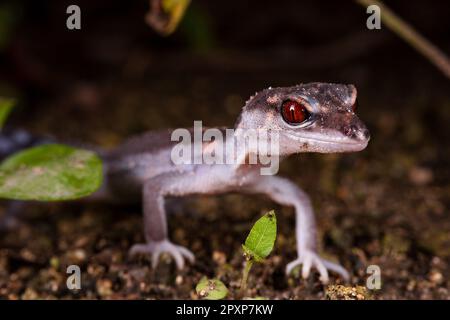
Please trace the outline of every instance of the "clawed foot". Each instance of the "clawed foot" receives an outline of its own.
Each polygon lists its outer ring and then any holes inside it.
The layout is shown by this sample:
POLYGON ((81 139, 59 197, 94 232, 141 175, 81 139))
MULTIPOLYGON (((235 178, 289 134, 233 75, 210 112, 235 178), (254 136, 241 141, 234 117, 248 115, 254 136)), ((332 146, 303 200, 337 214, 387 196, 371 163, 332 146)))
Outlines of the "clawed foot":
POLYGON ((176 245, 167 240, 157 242, 152 242, 145 244, 139 244, 133 245, 129 252, 130 256, 141 254, 151 255, 152 265, 153 269, 157 266, 161 253, 168 253, 175 261, 177 268, 181 270, 184 266, 184 260, 186 259, 193 263, 195 258, 192 252, 185 248, 181 246, 176 245))
POLYGON ((329 282, 328 270, 335 272, 344 278, 345 281, 348 281, 350 277, 347 271, 343 267, 339 265, 322 258, 316 253, 312 251, 306 250, 295 260, 289 263, 286 267, 286 274, 290 274, 293 269, 302 263, 302 276, 304 279, 308 278, 312 267, 314 267, 318 270, 320 274, 320 278, 321 282, 325 284, 329 282))

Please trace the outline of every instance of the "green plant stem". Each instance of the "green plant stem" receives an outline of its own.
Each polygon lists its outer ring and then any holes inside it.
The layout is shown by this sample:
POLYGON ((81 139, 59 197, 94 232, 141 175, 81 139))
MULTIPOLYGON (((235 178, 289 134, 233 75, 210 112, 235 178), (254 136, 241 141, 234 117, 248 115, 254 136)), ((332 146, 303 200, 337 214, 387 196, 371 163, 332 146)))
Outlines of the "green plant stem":
POLYGON ((241 284, 240 291, 243 292, 246 290, 248 277, 250 270, 253 264, 253 259, 248 259, 250 260, 246 260, 245 266, 244 266, 242 279, 241 284))
POLYGON ((439 69, 446 77, 450 78, 450 63, 449 59, 444 52, 443 52, 420 34, 410 25, 403 20, 385 5, 384 5, 382 1, 374 0, 356 0, 356 2, 366 7, 370 5, 376 5, 380 7, 382 20, 384 24, 423 55, 439 69))

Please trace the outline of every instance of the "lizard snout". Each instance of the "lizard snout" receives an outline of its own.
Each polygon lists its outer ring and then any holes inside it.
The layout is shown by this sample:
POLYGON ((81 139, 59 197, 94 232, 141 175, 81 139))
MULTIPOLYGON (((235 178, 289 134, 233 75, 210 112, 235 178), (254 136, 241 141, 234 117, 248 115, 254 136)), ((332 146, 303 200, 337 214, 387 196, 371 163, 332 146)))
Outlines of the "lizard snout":
POLYGON ((353 139, 357 140, 361 142, 369 141, 370 139, 370 132, 362 122, 359 124, 353 124, 348 127, 344 130, 344 134, 350 138, 353 139))

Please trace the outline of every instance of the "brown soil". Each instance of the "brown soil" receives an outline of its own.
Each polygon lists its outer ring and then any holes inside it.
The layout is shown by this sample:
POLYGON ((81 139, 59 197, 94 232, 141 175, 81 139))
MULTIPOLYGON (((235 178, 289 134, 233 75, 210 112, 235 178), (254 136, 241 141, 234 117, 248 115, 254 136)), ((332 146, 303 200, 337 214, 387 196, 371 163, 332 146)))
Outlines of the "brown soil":
MULTIPOLYGON (((447 79, 409 48, 400 44, 392 50, 380 50, 324 68, 289 68, 295 63, 284 51, 268 52, 266 61, 278 61, 277 67, 249 63, 257 50, 234 50, 242 63, 226 65, 214 51, 200 55, 194 52, 179 54, 177 50, 155 52, 144 46, 114 60, 97 76, 81 77, 68 61, 61 61, 62 71, 48 62, 47 84, 38 82, 52 93, 28 97, 11 121, 35 132, 108 146, 114 145, 130 135, 150 129, 186 126, 199 119, 209 126, 232 126, 245 100, 257 90, 270 86, 282 86, 311 81, 354 82, 359 90, 360 108, 359 113, 371 131, 372 139, 367 149, 357 154, 329 155, 310 154, 295 156, 282 163, 280 174, 291 178, 312 197, 316 213, 321 254, 344 265, 352 273, 351 286, 365 286, 367 265, 377 265, 381 267, 382 287, 366 297, 376 299, 450 299, 450 221, 449 217, 450 189, 448 126, 450 119, 450 99, 447 79)), ((152 271, 148 259, 129 260, 126 253, 132 244, 143 241, 141 208, 85 203, 27 204, 19 229, 0 234, 0 298, 11 299, 84 298, 120 299, 196 299, 195 286, 202 276, 219 277, 230 289, 230 298, 236 297, 243 265, 241 246, 253 222, 269 209, 275 209, 278 217, 279 232, 274 251, 264 264, 254 265, 250 275, 247 295, 279 299, 320 299, 349 296, 345 293, 334 295, 321 284, 315 272, 306 282, 296 273, 286 278, 284 272, 285 265, 295 258, 294 218, 293 209, 279 206, 262 197, 226 195, 217 197, 200 197, 187 200, 170 210, 169 225, 172 240, 191 249, 196 255, 196 263, 178 272, 169 258, 164 256, 157 269, 152 271), (82 290, 72 293, 66 287, 66 266, 78 264, 82 272, 82 290)), ((82 69, 89 74, 97 71, 95 63, 82 69)), ((332 276, 332 285, 342 284, 341 279, 332 276)))

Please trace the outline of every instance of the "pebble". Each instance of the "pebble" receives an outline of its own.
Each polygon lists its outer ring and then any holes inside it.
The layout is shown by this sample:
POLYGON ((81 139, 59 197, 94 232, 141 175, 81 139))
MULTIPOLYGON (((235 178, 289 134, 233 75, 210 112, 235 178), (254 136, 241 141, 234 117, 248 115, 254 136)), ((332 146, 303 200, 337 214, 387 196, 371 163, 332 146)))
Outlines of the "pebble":
POLYGON ((224 253, 220 251, 213 251, 212 257, 213 261, 217 263, 218 265, 222 265, 226 263, 226 257, 225 253, 224 253))
POLYGON ((112 293, 112 281, 108 279, 101 279, 97 281, 96 286, 98 294, 103 297, 110 296, 112 293))
POLYGON ((177 275, 175 281, 175 282, 177 285, 181 285, 183 282, 184 281, 183 276, 179 275, 177 275))
POLYGON ((441 284, 443 282, 444 278, 441 272, 434 270, 430 272, 429 277, 430 281, 433 283, 437 284, 441 284))

